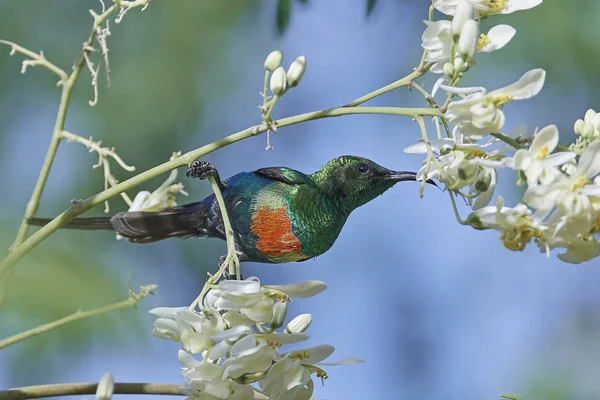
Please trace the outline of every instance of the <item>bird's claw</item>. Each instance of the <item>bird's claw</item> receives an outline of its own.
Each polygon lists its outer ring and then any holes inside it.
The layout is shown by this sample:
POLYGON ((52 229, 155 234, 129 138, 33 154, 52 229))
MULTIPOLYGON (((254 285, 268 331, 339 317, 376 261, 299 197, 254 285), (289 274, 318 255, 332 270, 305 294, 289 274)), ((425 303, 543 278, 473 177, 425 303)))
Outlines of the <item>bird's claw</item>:
MULTIPOLYGON (((223 273, 223 278, 227 280, 241 280, 243 279, 240 273, 239 277, 237 274, 230 275, 228 271, 228 269, 225 269, 223 273)), ((219 268, 221 268, 227 257, 227 256, 224 255, 220 257, 219 264, 219 268)), ((242 253, 237 253, 240 254, 242 253)))
POLYGON ((186 171, 186 176, 201 179, 205 179, 210 176, 214 176, 218 174, 217 170, 213 165, 206 161, 197 160, 190 165, 187 172, 186 171))

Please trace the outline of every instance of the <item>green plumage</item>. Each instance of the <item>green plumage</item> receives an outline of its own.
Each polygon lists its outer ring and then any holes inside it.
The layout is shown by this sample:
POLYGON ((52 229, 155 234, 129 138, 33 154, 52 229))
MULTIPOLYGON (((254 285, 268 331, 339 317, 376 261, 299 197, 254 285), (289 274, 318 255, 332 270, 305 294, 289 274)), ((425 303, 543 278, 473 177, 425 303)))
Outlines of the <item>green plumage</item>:
MULTIPOLYGON (((281 263, 306 260, 322 254, 333 245, 351 212, 384 192, 400 181, 415 180, 417 176, 411 172, 389 170, 367 159, 354 156, 343 156, 330 161, 318 171, 310 175, 285 167, 264 168, 253 172, 241 172, 224 181, 222 191, 236 238, 236 245, 241 254, 241 260, 271 263, 281 263)), ((110 218, 77 219, 65 227, 79 229, 111 229, 130 241, 138 243, 150 243, 170 237, 216 237, 224 240, 225 236, 220 210, 213 194, 199 202, 157 212, 121 212, 110 218)), ((44 224, 47 220, 33 219, 32 224, 44 224)))

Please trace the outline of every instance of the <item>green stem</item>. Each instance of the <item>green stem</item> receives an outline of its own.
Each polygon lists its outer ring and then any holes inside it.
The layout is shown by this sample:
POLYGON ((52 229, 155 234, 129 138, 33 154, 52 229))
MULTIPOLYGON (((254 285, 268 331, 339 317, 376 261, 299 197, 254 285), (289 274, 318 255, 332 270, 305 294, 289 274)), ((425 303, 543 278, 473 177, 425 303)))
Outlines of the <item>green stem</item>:
POLYGON ((525 147, 520 144, 514 139, 504 135, 500 133, 491 133, 491 137, 492 136, 498 139, 515 148, 516 149, 522 149, 525 147))
POLYGON ((225 262, 228 264, 230 277, 236 274, 238 277, 242 275, 239 272, 239 267, 240 265, 235 248, 235 242, 234 233, 228 214, 227 208, 220 189, 219 186, 214 178, 209 176, 208 179, 212 187, 219 206, 225 230, 227 247, 227 254, 225 262))
MULTIPOLYGON (((149 294, 151 294, 153 289, 157 287, 156 285, 148 285, 140 288, 140 292, 138 294, 131 292, 128 299, 96 309, 85 311, 80 310, 68 316, 52 322, 38 326, 29 330, 17 334, 2 340, 0 340, 0 349, 38 335, 58 327, 77 320, 132 306, 149 294)), ((1 393, 0 391, 0 398, 2 398, 1 393)))
MULTIPOLYGON (((42 385, 23 387, 0 391, 0 398, 4 400, 20 400, 50 397, 84 395, 95 395, 98 383, 69 383, 67 384, 56 384, 42 385)), ((133 394, 156 395, 163 395, 184 396, 179 391, 180 384, 134 383, 114 383, 113 394, 133 394)))
POLYGON ((381 95, 401 87, 408 86, 413 80, 418 78, 428 71, 434 63, 428 63, 421 68, 417 68, 414 72, 399 80, 385 86, 368 94, 357 99, 347 104, 345 107, 355 107, 381 95))
MULTIPOLYGON (((27 205, 25 213, 18 232, 12 245, 11 250, 19 246, 26 238, 29 225, 28 220, 35 215, 39 207, 41 197, 43 192, 60 143, 63 137, 62 134, 69 104, 73 88, 85 64, 85 58, 81 55, 67 80, 62 81, 62 88, 61 99, 51 140, 45 159, 30 199, 27 205)), ((91 47, 96 37, 98 29, 116 8, 113 4, 106 12, 99 16, 95 16, 92 31, 87 41, 84 45, 83 53, 90 51, 85 48, 91 47)))
MULTIPOLYGON (((48 236, 73 219, 93 207, 141 184, 157 176, 176 168, 186 166, 201 157, 218 149, 247 138, 266 132, 268 128, 264 123, 243 130, 189 152, 175 159, 164 163, 143 172, 87 199, 76 203, 49 223, 36 232, 9 254, 0 265, 0 277, 26 255, 33 248, 48 236)), ((343 107, 306 113, 274 121, 277 127, 292 125, 312 120, 355 114, 377 114, 407 116, 414 118, 418 116, 441 116, 440 111, 429 108, 368 107, 343 107)))

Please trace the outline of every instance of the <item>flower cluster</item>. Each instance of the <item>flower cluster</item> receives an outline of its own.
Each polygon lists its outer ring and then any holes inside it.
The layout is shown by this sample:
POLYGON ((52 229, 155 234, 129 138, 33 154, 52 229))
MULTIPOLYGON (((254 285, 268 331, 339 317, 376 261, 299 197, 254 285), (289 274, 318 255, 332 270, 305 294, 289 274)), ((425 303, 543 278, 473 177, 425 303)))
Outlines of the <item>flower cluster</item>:
POLYGON ((311 374, 326 380, 327 374, 319 366, 352 363, 360 360, 350 359, 335 363, 320 363, 334 352, 333 346, 322 345, 306 349, 284 352, 279 351, 283 345, 301 342, 309 339, 305 333, 312 321, 311 314, 303 314, 294 318, 279 332, 285 322, 288 302, 293 298, 305 298, 313 296, 326 289, 325 284, 319 281, 310 281, 297 284, 278 286, 262 285, 258 278, 254 277, 238 281, 226 280, 208 290, 202 300, 200 311, 188 307, 174 308, 155 308, 149 312, 157 318, 152 332, 158 337, 180 342, 182 347, 178 355, 185 383, 182 391, 192 399, 212 400, 219 399, 247 399, 262 398, 274 400, 281 399, 310 399, 314 388, 311 374))
POLYGON ((479 22, 482 18, 497 14, 505 14, 538 6, 543 0, 433 0, 433 7, 449 16, 450 20, 428 21, 423 37, 422 46, 431 71, 444 75, 434 84, 433 95, 440 89, 448 94, 442 110, 445 129, 440 128, 440 119, 434 119, 438 134, 437 140, 429 140, 425 134, 422 142, 407 148, 406 153, 427 155, 417 179, 437 178, 455 196, 460 196, 475 209, 464 223, 479 229, 492 229, 501 233, 501 241, 509 250, 522 251, 533 239, 547 255, 554 248, 567 249, 557 257, 565 262, 580 263, 600 255, 600 245, 596 237, 600 232, 600 116, 591 109, 575 123, 574 130, 578 137, 575 143, 568 146, 559 146, 559 131, 554 124, 535 131, 531 138, 523 128, 504 134, 505 117, 502 106, 513 101, 527 99, 539 93, 545 82, 545 70, 535 69, 525 73, 516 83, 489 92, 483 87, 457 87, 465 72, 475 65, 475 53, 501 49, 514 35, 516 30, 506 25, 497 25, 486 34, 479 34, 479 22), (522 199, 515 207, 505 207, 503 198, 498 197, 495 205, 488 206, 493 196, 498 177, 497 169, 511 169, 517 172, 518 184, 527 186, 522 199))

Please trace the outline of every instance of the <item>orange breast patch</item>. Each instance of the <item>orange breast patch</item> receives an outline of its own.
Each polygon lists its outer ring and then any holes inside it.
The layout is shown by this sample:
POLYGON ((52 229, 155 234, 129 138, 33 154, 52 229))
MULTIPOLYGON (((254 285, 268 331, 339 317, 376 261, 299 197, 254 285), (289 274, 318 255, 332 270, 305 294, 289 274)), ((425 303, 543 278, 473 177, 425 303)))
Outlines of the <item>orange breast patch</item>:
POLYGON ((292 231, 292 227, 287 212, 286 206, 274 209, 260 209, 255 211, 251 221, 251 229, 258 239, 256 247, 261 253, 268 257, 283 257, 295 255, 303 255, 301 242, 296 237, 292 231))

